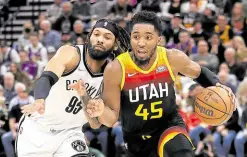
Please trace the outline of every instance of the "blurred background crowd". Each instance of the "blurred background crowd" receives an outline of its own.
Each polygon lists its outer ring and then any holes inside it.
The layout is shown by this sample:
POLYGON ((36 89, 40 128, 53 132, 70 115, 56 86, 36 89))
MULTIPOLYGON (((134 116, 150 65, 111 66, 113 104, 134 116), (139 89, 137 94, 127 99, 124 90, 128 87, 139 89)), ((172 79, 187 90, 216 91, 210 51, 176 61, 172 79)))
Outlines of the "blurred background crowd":
MULTIPOLYGON (((141 10, 155 11, 162 20, 164 29, 162 36, 162 40, 159 44, 168 48, 175 48, 181 50, 185 53, 194 61, 216 73, 223 84, 231 88, 236 95, 238 105, 236 110, 229 121, 223 125, 216 127, 209 126, 201 122, 194 112, 193 103, 193 98, 203 88, 190 79, 182 76, 177 76, 175 84, 178 109, 186 124, 190 136, 196 148, 195 153, 196 157, 228 157, 232 156, 243 157, 247 154, 247 83, 246 75, 247 63, 247 0, 75 0, 71 1, 67 0, 23 0, 19 1, 9 0, 0 0, 0 77, 0 133, 1 137, 0 148, 0 156, 14 157, 14 143, 18 129, 18 122, 22 114, 20 108, 34 101, 32 90, 33 84, 40 75, 49 60, 60 46, 66 44, 84 44, 91 28, 98 19, 105 18, 113 20, 128 31, 132 15, 141 10), (18 20, 22 15, 24 20, 17 36, 13 36, 13 29, 18 20), (31 8, 32 15, 25 19, 23 14, 28 7, 31 8), (42 3, 50 4, 42 8, 42 3), (39 12, 32 12, 39 7, 39 12), (29 7, 35 3, 36 7, 29 7)), ((102 126, 100 129, 94 130, 87 125, 83 128, 91 151, 95 153, 97 157, 124 157, 124 145, 121 128, 121 122, 117 122, 112 129, 102 126)))

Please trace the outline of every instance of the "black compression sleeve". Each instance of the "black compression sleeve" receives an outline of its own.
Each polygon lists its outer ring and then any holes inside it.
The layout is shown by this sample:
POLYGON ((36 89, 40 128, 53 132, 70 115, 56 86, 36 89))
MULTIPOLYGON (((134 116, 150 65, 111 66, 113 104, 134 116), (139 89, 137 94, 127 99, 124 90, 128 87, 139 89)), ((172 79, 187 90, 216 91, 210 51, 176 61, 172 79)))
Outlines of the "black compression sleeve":
POLYGON ((46 99, 49 94, 51 88, 58 80, 59 79, 58 76, 54 73, 50 71, 44 71, 41 76, 36 83, 34 89, 34 95, 35 99, 46 99))
POLYGON ((207 87, 211 86, 215 86, 217 82, 218 84, 219 80, 216 74, 215 74, 205 67, 201 67, 201 72, 198 78, 195 79, 195 81, 199 83, 202 86, 206 88, 207 87))

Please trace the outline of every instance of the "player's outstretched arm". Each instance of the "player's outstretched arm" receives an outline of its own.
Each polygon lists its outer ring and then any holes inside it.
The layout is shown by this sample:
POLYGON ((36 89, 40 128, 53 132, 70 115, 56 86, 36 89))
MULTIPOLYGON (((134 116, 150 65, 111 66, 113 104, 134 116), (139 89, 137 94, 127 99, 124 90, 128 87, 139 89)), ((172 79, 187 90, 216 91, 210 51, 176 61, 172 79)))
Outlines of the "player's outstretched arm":
POLYGON ((104 110, 102 115, 98 117, 99 122, 109 127, 112 127, 118 120, 119 116, 120 104, 121 90, 120 88, 122 76, 122 71, 121 66, 118 60, 114 60, 114 61, 108 64, 104 72, 104 86, 103 97, 103 101, 105 105, 104 110))
POLYGON ((59 48, 56 54, 47 64, 44 71, 41 76, 37 81, 34 88, 34 93, 35 101, 33 105, 29 105, 22 108, 23 112, 27 114, 30 114, 36 111, 37 111, 41 114, 43 114, 45 109, 44 102, 47 97, 49 94, 51 88, 58 80, 62 75, 63 73, 71 70, 75 68, 79 62, 80 60, 80 56, 78 52, 77 53, 77 48, 76 48, 72 46, 66 45, 59 48))
POLYGON ((198 64, 190 59, 186 54, 179 50, 175 49, 170 49, 172 50, 167 50, 167 56, 174 75, 178 75, 176 74, 181 73, 184 75, 193 79, 197 82, 202 86, 204 87, 215 86, 220 86, 228 91, 230 97, 231 96, 233 100, 234 105, 235 103, 235 97, 231 89, 230 88, 220 84, 220 82, 216 74, 215 74, 207 68, 202 66, 202 67, 198 64))

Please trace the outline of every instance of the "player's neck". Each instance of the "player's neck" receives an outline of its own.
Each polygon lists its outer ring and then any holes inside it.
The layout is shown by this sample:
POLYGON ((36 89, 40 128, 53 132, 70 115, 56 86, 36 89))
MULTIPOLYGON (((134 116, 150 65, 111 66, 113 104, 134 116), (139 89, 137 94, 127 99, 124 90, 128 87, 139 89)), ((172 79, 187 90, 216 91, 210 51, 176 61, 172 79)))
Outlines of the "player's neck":
POLYGON ((101 72, 101 69, 104 64, 106 61, 107 60, 97 61, 95 60, 90 57, 88 53, 86 53, 86 62, 88 66, 88 68, 92 71, 90 72, 96 73, 101 72))

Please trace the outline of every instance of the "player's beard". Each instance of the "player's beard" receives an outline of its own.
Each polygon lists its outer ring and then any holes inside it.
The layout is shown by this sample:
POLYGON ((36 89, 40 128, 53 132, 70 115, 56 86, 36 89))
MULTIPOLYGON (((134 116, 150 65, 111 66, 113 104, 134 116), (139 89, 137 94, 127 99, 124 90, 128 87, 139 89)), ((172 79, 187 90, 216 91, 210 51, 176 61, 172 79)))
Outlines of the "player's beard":
POLYGON ((138 66, 144 66, 148 64, 149 64, 150 61, 156 50, 156 46, 152 51, 150 55, 151 56, 149 56, 145 59, 141 59, 136 56, 134 52, 133 54, 133 59, 138 66))
POLYGON ((102 61, 100 60, 105 60, 107 58, 111 55, 112 49, 106 50, 105 47, 103 51, 99 50, 96 50, 94 46, 89 42, 87 47, 88 49, 88 53, 91 58, 95 60, 102 61))

